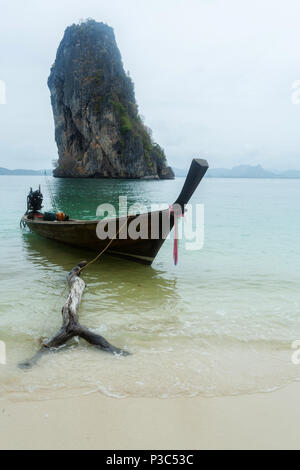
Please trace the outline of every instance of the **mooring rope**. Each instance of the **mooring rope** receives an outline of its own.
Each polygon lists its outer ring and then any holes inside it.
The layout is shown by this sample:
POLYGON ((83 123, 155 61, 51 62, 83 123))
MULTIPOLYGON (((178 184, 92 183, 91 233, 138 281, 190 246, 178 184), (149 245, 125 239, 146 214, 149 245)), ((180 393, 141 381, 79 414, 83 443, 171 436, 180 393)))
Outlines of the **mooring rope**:
POLYGON ((114 236, 109 242, 105 248, 101 251, 99 253, 96 257, 89 262, 83 267, 80 269, 80 273, 92 264, 96 262, 109 248, 125 226, 128 222, 128 218, 126 218, 126 220, 119 229, 114 236))
MULTIPOLYGON (((80 269, 78 273, 79 274, 88 267, 97 261, 109 248, 125 226, 128 222, 128 218, 126 218, 126 220, 119 229, 114 236, 109 242, 104 249, 99 252, 97 256, 80 269)), ((59 301, 63 296, 68 286, 68 282, 66 279, 66 283, 58 298, 55 303, 53 307, 53 311, 56 310, 59 301)), ((45 333, 46 335, 46 331, 45 331, 48 327, 49 321, 49 316, 47 316, 43 328, 45 333)))

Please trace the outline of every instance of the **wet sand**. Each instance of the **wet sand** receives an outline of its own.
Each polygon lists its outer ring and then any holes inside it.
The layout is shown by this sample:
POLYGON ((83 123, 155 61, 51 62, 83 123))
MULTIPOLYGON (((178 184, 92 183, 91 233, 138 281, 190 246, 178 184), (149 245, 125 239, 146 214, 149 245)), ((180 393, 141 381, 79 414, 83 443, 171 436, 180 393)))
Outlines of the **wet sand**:
POLYGON ((7 449, 154 449, 295 449, 300 450, 300 408, 299 404, 300 384, 293 384, 281 390, 267 394, 214 398, 168 399, 111 399, 98 394, 75 398, 40 401, 13 402, 5 400, 0 401, 0 449, 7 449))

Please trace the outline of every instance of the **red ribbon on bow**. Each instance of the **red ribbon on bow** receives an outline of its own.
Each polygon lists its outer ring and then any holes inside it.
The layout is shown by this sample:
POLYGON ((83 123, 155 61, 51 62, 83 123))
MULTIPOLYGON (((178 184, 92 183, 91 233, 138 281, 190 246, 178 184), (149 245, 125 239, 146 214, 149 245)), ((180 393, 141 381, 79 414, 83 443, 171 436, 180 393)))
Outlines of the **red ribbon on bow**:
POLYGON ((175 266, 177 266, 178 262, 178 220, 180 217, 184 217, 184 213, 181 213, 181 215, 178 215, 174 209, 172 205, 170 207, 170 213, 174 215, 174 237, 173 256, 175 266))

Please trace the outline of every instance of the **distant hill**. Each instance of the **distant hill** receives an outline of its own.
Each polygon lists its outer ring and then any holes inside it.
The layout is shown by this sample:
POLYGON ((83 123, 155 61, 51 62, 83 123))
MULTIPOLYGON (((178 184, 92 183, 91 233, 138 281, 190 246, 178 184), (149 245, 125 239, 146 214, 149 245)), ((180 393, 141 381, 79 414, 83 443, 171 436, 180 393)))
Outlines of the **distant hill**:
POLYGON ((207 176, 209 177, 228 178, 273 178, 280 177, 280 174, 276 174, 264 169, 261 165, 253 166, 245 165, 242 165, 231 168, 233 169, 210 169, 207 176))
MULTIPOLYGON (((246 165, 242 165, 231 168, 233 169, 219 168, 212 168, 208 170, 207 177, 212 178, 252 178, 283 179, 300 179, 300 170, 284 170, 286 171, 268 170, 264 169, 261 165, 254 166, 246 165)), ((11 170, 0 167, 0 175, 23 176, 42 176, 45 174, 45 170, 29 170, 21 169, 11 170)), ((189 170, 175 168, 173 167, 176 177, 186 177, 189 170)), ((52 176, 54 170, 46 170, 47 176, 52 176)))
POLYGON ((45 174, 45 171, 46 171, 46 174, 50 176, 54 172, 51 170, 39 170, 40 171, 32 170, 28 170, 22 169, 10 170, 5 168, 1 168, 0 166, 0 175, 13 176, 41 176, 45 174))
MULTIPOLYGON (((212 178, 249 178, 286 179, 300 179, 300 170, 290 170, 282 171, 268 170, 264 169, 261 165, 254 166, 246 165, 241 165, 231 168, 233 169, 219 168, 213 168, 209 169, 207 173, 207 177, 212 178)), ((175 174, 178 177, 186 176, 188 171, 189 170, 182 170, 174 168, 175 174)))
POLYGON ((282 178, 300 178, 300 171, 298 170, 287 170, 289 171, 285 171, 280 174, 282 178))
POLYGON ((176 177, 185 177, 187 176, 188 170, 180 169, 172 167, 176 177))

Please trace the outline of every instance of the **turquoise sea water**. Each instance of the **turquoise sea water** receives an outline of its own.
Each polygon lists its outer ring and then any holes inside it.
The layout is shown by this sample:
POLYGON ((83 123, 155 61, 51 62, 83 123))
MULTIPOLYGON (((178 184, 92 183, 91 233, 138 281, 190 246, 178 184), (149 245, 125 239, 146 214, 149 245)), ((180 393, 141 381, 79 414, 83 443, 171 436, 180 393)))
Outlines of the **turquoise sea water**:
MULTIPOLYGON (((5 341, 7 349, 7 366, 0 365, 0 396, 24 399, 40 399, 98 392, 117 397, 169 397, 207 395, 212 396, 270 391, 300 378, 300 367, 292 364, 292 342, 300 339, 300 238, 300 219, 299 214, 300 180, 272 180, 205 179, 193 199, 193 203, 203 203, 205 207, 205 244, 201 251, 185 251, 185 243, 181 242, 178 267, 173 266, 171 240, 166 242, 152 267, 147 267, 106 256, 83 275, 87 285, 80 313, 81 322, 104 336, 115 345, 128 349, 133 354, 126 358, 110 356, 94 349, 82 341, 70 345, 59 352, 46 357, 32 370, 25 372, 17 368, 17 363, 31 357, 37 349, 39 337, 50 337, 61 325, 61 309, 66 293, 61 297, 67 272, 82 259, 91 258, 92 254, 44 240, 19 228, 19 221, 25 210, 28 189, 41 184, 46 197, 47 189, 43 177, 8 177, 0 176, 1 222, 0 227, 0 340, 5 341)), ((154 181, 50 180, 58 206, 72 217, 94 219, 98 205, 104 202, 117 203, 119 195, 127 195, 130 203, 141 202, 145 204, 175 201, 184 180, 158 182, 154 181)), ((50 208, 49 196, 45 198, 45 209, 50 208)))

